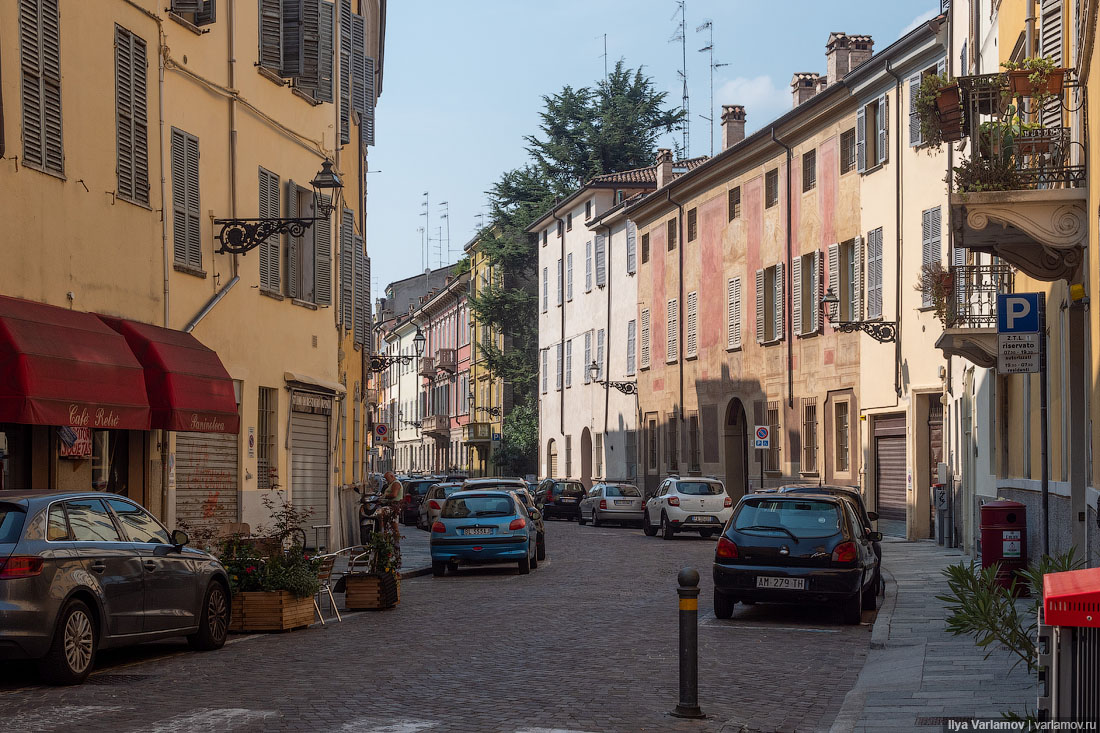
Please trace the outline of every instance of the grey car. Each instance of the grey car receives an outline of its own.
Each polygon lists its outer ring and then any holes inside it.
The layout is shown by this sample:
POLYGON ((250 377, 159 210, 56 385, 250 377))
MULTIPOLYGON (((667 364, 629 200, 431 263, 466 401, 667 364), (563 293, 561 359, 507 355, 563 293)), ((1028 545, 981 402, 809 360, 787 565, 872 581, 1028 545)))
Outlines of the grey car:
POLYGON ((579 505, 579 523, 583 525, 590 520, 595 527, 606 521, 618 522, 622 524, 629 522, 641 522, 643 515, 643 503, 641 491, 633 484, 619 483, 607 483, 601 482, 592 487, 579 505))
POLYGON ((94 493, 0 491, 0 659, 36 659, 43 679, 55 684, 79 684, 94 667, 97 650, 186 635, 194 649, 217 650, 225 643, 230 620, 230 594, 226 571, 212 555, 186 546, 189 538, 181 531, 170 532, 140 505, 115 494, 94 493))
POLYGON ((445 500, 448 496, 462 489, 463 484, 459 482, 443 482, 435 484, 428 490, 420 504, 417 525, 420 529, 429 530, 434 522, 438 520, 445 500))

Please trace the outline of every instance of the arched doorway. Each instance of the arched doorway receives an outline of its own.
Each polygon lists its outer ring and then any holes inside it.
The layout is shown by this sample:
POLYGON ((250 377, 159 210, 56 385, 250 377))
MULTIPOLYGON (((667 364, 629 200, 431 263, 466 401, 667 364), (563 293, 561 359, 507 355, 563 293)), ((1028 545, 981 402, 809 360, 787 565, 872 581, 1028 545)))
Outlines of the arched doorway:
POLYGON ((736 500, 748 492, 748 433, 746 413, 743 404, 739 398, 733 398, 728 405, 724 425, 724 455, 725 481, 727 492, 736 500))
POLYGON ((582 430, 580 452, 581 450, 581 468, 580 479, 582 483, 586 488, 590 488, 592 483, 592 461, 593 455, 591 431, 587 427, 582 430))
POLYGON ((548 442, 547 452, 546 475, 547 478, 558 478, 558 471, 557 473, 558 462, 557 447, 554 439, 550 439, 548 442))

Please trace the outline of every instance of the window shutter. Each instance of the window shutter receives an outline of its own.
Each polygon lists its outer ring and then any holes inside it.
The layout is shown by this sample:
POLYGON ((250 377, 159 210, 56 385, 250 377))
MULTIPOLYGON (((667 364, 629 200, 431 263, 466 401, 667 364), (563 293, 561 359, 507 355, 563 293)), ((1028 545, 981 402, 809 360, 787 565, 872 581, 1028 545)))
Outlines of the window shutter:
POLYGON ((802 335, 802 290, 801 285, 802 271, 801 273, 802 260, 801 256, 795 256, 792 260, 792 326, 794 334, 798 335, 802 335))
POLYGON ((685 355, 690 358, 697 356, 697 292, 692 292, 687 295, 686 332, 686 350, 685 355))
POLYGON ((856 133, 856 146, 857 168, 858 172, 863 172, 867 169, 866 152, 866 133, 865 106, 861 105, 857 110, 856 133))
POLYGON ((563 304, 563 281, 564 277, 562 260, 557 260, 557 287, 556 291, 557 305, 560 306, 563 304))
POLYGON ((641 311, 641 345, 640 364, 641 368, 646 369, 650 367, 650 312, 648 308, 641 311))
MULTIPOLYGON (((1055 67, 1062 67, 1063 23, 1062 0, 1042 0, 1041 11, 1040 46, 1040 56, 1054 60, 1055 67)), ((1044 127, 1061 127, 1062 114, 1061 101, 1060 97, 1054 97, 1045 104, 1041 112, 1041 121, 1044 127)))
POLYGON ((58 0, 21 0, 19 20, 20 25, 23 117, 24 161, 27 165, 60 174, 64 173, 64 158, 62 137, 59 10, 58 0))
POLYGON ((920 117, 917 110, 917 99, 921 82, 921 75, 917 74, 910 77, 908 81, 909 87, 909 146, 918 146, 922 144, 920 117))
POLYGON ((596 360, 598 367, 598 379, 604 379, 604 353, 605 331, 601 329, 597 331, 597 353, 596 360))
POLYGON ((678 306, 677 299, 672 299, 667 302, 666 319, 666 359, 670 362, 675 361, 678 357, 678 306))
POLYGON ((884 163, 888 160, 889 136, 889 97, 883 94, 879 99, 877 114, 878 130, 878 144, 877 155, 878 163, 884 163))
POLYGON ((783 338, 784 332, 784 318, 785 304, 784 300, 785 288, 785 282, 783 276, 783 263, 777 263, 775 273, 775 279, 774 283, 775 287, 774 310, 775 310, 773 339, 776 340, 783 338))
POLYGON ((568 389, 572 384, 572 339, 565 341, 565 385, 568 389))
POLYGON ((814 295, 813 312, 814 331, 818 333, 822 333, 822 308, 821 304, 824 296, 824 278, 823 265, 824 253, 818 249, 814 258, 814 274, 813 291, 814 295))
POLYGON ((857 236, 854 241, 852 249, 853 263, 853 301, 852 306, 853 320, 859 321, 863 320, 863 253, 863 248, 862 237, 857 236))
POLYGON ((170 11, 177 13, 195 13, 201 11, 203 4, 203 0, 171 0, 170 5, 170 11))
POLYGON ((630 320, 627 325, 627 355, 626 374, 631 375, 635 374, 636 354, 636 321, 630 320))
POLYGON ((127 200, 147 205, 149 190, 148 174, 146 74, 146 45, 144 40, 116 24, 115 31, 116 98, 116 124, 118 195, 127 200))
POLYGON ((881 261, 882 247, 882 229, 878 228, 868 233, 867 242, 867 296, 868 318, 874 319, 882 317, 882 265, 881 261))
POLYGON ((369 283, 367 277, 367 264, 363 237, 355 234, 353 243, 354 249, 355 271, 354 275, 355 279, 354 288, 355 293, 354 314, 354 326, 355 342, 361 345, 365 344, 368 332, 367 315, 369 292, 369 283))
POLYGON ((280 73, 283 66, 283 23, 282 0, 259 0, 259 65, 280 73))
MULTIPOLYGON (((322 306, 330 306, 332 302, 332 242, 331 221, 329 217, 318 217, 313 224, 313 234, 315 273, 314 277, 315 287, 315 304, 322 306)), ((321 206, 327 206, 331 204, 331 196, 321 195, 321 206)))
POLYGON ((742 306, 741 302, 742 292, 741 279, 737 277, 729 280, 727 287, 727 308, 728 312, 727 343, 727 348, 740 348, 742 344, 742 306))
POLYGON ((372 116, 376 101, 375 84, 375 69, 376 63, 374 58, 364 55, 362 63, 364 68, 363 73, 364 77, 366 101, 365 112, 372 116))
POLYGON ((573 299, 573 253, 567 253, 566 295, 566 299, 570 301, 573 299))
POLYGON ((361 15, 353 14, 351 18, 352 36, 351 62, 352 68, 352 89, 351 93, 352 109, 363 114, 367 107, 367 96, 365 59, 365 18, 361 15))
MULTIPOLYGON (((273 236, 264 241, 260 247, 260 273, 261 287, 271 292, 279 292, 281 287, 281 272, 280 237, 273 236)), ((274 174, 260 167, 259 172, 259 218, 276 218, 280 216, 280 193, 279 178, 274 174)))
POLYGON ((584 341, 585 345, 584 352, 584 361, 583 368, 585 385, 591 382, 589 367, 592 361, 592 334, 590 330, 584 334, 584 341))
POLYGON ((319 3, 318 34, 318 74, 314 96, 318 101, 333 102, 333 97, 335 31, 335 7, 334 3, 323 0, 319 3))
POLYGON ((542 369, 542 392, 544 395, 548 390, 548 349, 543 349, 541 353, 542 369))
POLYGON ((316 99, 317 89, 320 84, 320 35, 320 17, 321 13, 320 0, 301 0, 302 17, 301 22, 301 56, 302 72, 296 83, 300 87, 308 91, 316 99))
POLYGON ((197 12, 194 17, 194 25, 201 26, 211 24, 216 22, 216 0, 205 0, 202 9, 197 12))
POLYGON ((593 272, 592 251, 592 242, 588 241, 585 248, 586 255, 585 292, 590 292, 592 288, 592 276, 593 272))
POLYGON ((341 218, 340 241, 340 277, 341 289, 340 318, 345 330, 350 330, 353 325, 354 291, 354 214, 351 210, 343 209, 341 218))
POLYGON ((765 340, 764 335, 764 316, 765 296, 764 291, 765 279, 763 270, 756 270, 756 340, 758 344, 762 344, 765 340))
MULTIPOLYGON (((287 239, 286 257, 287 263, 287 293, 292 299, 301 297, 300 281, 301 277, 300 268, 300 261, 301 239, 288 234, 287 239)), ((286 216, 290 218, 298 217, 298 205, 297 186, 293 180, 289 180, 286 185, 286 216)))
POLYGON ((931 229, 930 236, 930 249, 933 262, 940 262, 942 257, 941 244, 941 233, 942 229, 941 220, 941 210, 939 206, 930 210, 930 225, 931 229))
POLYGON ((339 0, 339 36, 340 40, 339 49, 340 56, 339 79, 339 88, 340 140, 341 144, 348 144, 350 139, 351 91, 352 68, 351 64, 352 54, 352 15, 351 0, 339 0))
POLYGON ((596 236, 595 241, 596 273, 596 285, 602 287, 606 285, 606 237, 601 234, 596 236))
POLYGON ((305 0, 282 0, 282 64, 280 74, 285 77, 298 77, 303 75, 304 67, 304 45, 305 41, 304 26, 305 0))
POLYGON ((631 274, 635 273, 637 264, 636 260, 637 252, 637 230, 636 226, 633 222, 628 220, 626 226, 626 246, 627 272, 631 274))
POLYGON ((199 193, 199 151, 197 138, 172 127, 170 144, 171 158, 174 259, 177 263, 201 269, 201 227, 199 193))
POLYGON ((556 388, 559 392, 563 387, 563 343, 557 343, 555 348, 556 354, 556 388))
POLYGON ((548 310, 548 268, 544 267, 543 269, 542 286, 542 309, 544 313, 548 310))
POLYGON ((828 281, 827 288, 838 298, 842 297, 839 267, 839 244, 834 243, 829 245, 828 250, 828 281))

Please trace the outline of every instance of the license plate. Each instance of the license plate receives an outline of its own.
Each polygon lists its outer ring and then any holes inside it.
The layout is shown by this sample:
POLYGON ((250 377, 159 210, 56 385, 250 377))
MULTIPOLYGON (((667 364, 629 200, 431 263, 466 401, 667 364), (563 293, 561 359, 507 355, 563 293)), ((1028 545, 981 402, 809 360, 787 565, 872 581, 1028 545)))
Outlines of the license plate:
POLYGON ((463 535, 489 535, 493 532, 492 528, 467 528, 463 530, 463 535))
POLYGON ((615 500, 614 503, 617 506, 623 506, 630 505, 632 502, 628 500, 615 500))
POLYGON ((564 498, 560 500, 563 503, 576 503, 577 499, 573 498, 564 498))
POLYGON ((756 581, 756 587, 760 588, 779 589, 805 590, 805 578, 800 578, 757 576, 756 581))
POLYGON ((708 523, 717 521, 715 517, 702 515, 691 516, 691 521, 697 523, 708 523))

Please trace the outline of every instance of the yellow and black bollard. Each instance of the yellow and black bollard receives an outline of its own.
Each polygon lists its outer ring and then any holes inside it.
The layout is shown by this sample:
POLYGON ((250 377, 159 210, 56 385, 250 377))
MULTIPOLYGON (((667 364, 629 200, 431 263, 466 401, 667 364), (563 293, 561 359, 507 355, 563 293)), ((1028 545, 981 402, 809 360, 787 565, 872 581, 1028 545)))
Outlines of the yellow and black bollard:
POLYGON ((699 573, 691 568, 683 568, 678 575, 679 617, 679 702, 670 714, 676 717, 697 719, 706 717, 698 705, 698 619, 699 573))

